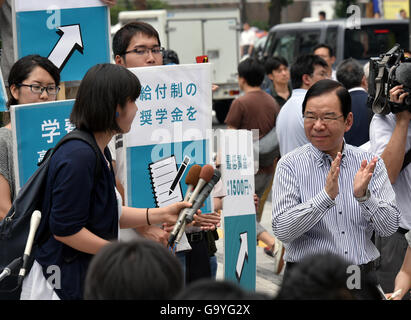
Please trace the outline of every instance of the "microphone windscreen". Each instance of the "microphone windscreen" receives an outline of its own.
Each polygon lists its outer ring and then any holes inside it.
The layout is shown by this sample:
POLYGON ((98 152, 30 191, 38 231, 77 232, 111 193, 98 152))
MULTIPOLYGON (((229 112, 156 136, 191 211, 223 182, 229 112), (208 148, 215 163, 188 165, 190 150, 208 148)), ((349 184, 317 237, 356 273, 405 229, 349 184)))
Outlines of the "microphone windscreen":
POLYGON ((209 182, 211 179, 214 173, 214 169, 212 165, 208 164, 204 166, 203 166, 200 173, 199 178, 205 180, 207 182, 209 182))
POLYGON ((411 88, 411 63, 407 62, 402 62, 397 68, 395 72, 395 76, 398 82, 406 87, 411 88))
POLYGON ((191 167, 186 176, 185 181, 186 185, 191 185, 196 186, 198 182, 201 170, 202 169, 200 165, 196 164, 192 166, 191 167))

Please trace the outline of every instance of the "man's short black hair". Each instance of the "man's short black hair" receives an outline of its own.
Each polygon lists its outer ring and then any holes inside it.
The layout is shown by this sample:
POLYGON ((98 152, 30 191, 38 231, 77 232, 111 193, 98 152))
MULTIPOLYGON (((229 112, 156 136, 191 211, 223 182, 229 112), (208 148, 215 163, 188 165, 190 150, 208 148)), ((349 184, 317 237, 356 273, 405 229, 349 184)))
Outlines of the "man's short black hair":
POLYGON ((261 292, 252 292, 244 289, 237 283, 230 280, 199 279, 191 283, 190 283, 176 296, 176 300, 202 300, 200 301, 209 300, 267 300, 272 299, 272 297, 261 292))
POLYGON ((248 85, 252 87, 259 87, 263 81, 264 79, 265 72, 264 71, 264 67, 257 59, 251 58, 247 58, 238 65, 238 76, 244 78, 248 85))
POLYGON ((334 55, 334 51, 332 47, 324 43, 319 43, 321 44, 316 45, 313 50, 313 52, 320 48, 324 48, 328 49, 329 55, 331 57, 335 56, 334 55))
POLYGON ((138 240, 127 242, 114 242, 102 248, 93 258, 88 269, 85 281, 85 289, 84 298, 87 300, 159 300, 172 299, 180 292, 184 284, 183 271, 179 260, 167 249, 159 243, 148 239, 138 239, 138 240))
POLYGON ((326 68, 328 68, 328 65, 325 60, 318 56, 313 54, 305 54, 300 56, 299 56, 292 66, 290 70, 292 86, 295 89, 301 88, 303 84, 302 78, 304 74, 311 75, 313 74, 316 65, 326 68))
POLYGON ((340 63, 337 69, 336 76, 338 81, 342 83, 346 88, 348 90, 355 87, 360 87, 361 83, 364 76, 364 71, 360 64, 356 60, 349 58, 340 63))
POLYGON ((168 49, 169 50, 164 50, 163 55, 163 65, 176 64, 178 65, 179 63, 179 59, 178 55, 174 50, 168 49))
POLYGON ((312 86, 310 88, 307 92, 304 99, 302 106, 302 112, 304 116, 304 114, 307 103, 310 98, 316 97, 335 91, 341 105, 341 110, 345 120, 351 111, 351 97, 347 89, 340 83, 336 81, 328 79, 324 79, 317 82, 312 86))
POLYGON ((106 132, 110 131, 121 132, 115 119, 117 106, 124 108, 128 101, 135 101, 141 93, 141 85, 139 80, 133 73, 122 66, 108 63, 104 64, 99 64, 89 69, 81 82, 69 121, 79 129, 87 130, 93 132, 106 132))
POLYGON ((286 59, 284 57, 278 56, 274 56, 276 57, 271 57, 266 60, 265 63, 265 70, 266 74, 271 74, 273 70, 277 70, 281 65, 285 65, 283 66, 288 67, 288 63, 286 59))
POLYGON ((143 34, 151 38, 156 38, 160 47, 161 44, 158 32, 154 28, 154 27, 147 23, 140 21, 135 21, 126 24, 120 29, 116 33, 113 38, 112 50, 113 50, 114 57, 118 55, 122 57, 125 53, 133 36, 139 33, 143 34))
POLYGON ((278 300, 382 300, 376 287, 375 279, 369 274, 360 272, 361 289, 349 288, 349 278, 352 274, 348 269, 351 264, 347 262, 342 258, 334 254, 329 253, 309 256, 304 258, 301 262, 297 263, 284 279, 280 290, 276 298, 278 300))

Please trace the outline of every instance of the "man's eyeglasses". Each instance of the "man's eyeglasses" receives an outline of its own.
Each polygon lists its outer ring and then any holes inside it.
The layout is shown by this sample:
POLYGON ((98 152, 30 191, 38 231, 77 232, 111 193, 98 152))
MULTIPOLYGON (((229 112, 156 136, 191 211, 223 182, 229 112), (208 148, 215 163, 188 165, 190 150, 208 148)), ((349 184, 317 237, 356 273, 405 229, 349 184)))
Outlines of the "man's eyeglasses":
POLYGON ((342 115, 338 116, 334 115, 328 115, 320 116, 313 114, 309 113, 311 114, 305 114, 303 117, 306 123, 314 123, 318 120, 319 120, 323 123, 330 123, 344 116, 342 115))
POLYGON ((136 48, 125 52, 124 55, 130 53, 135 53, 140 56, 145 56, 149 54, 150 52, 154 55, 158 55, 163 54, 163 53, 165 49, 162 47, 156 47, 150 48, 143 47, 139 48, 136 48))
POLYGON ((20 84, 17 86, 21 86, 30 87, 31 92, 37 94, 41 94, 45 91, 46 91, 48 95, 57 95, 60 89, 58 86, 45 86, 45 87, 35 84, 30 85, 24 84, 20 84))

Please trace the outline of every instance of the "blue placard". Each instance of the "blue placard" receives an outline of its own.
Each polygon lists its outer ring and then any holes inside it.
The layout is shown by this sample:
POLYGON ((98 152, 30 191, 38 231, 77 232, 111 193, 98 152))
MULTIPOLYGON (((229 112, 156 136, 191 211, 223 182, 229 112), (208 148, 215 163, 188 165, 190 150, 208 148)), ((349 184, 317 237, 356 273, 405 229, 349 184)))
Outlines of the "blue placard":
POLYGON ((25 183, 38 167, 37 164, 42 158, 47 150, 55 146, 60 139, 67 133, 74 129, 73 125, 69 121, 70 114, 75 100, 65 100, 61 101, 11 106, 12 127, 13 131, 15 151, 14 158, 16 178, 16 185, 17 191, 25 183))
MULTIPOLYGON (((110 39, 108 14, 110 10, 105 6, 54 9, 52 10, 18 11, 20 6, 17 6, 15 14, 16 24, 17 57, 19 58, 31 54, 38 54, 49 58, 61 71, 61 81, 70 81, 81 80, 88 69, 98 63, 106 63, 110 62, 110 39)), ((56 8, 61 1, 56 0, 56 8)), ((80 6, 82 1, 78 1, 80 6)))
POLYGON ((230 216, 224 218, 224 233, 225 259, 224 278, 228 280, 232 280, 238 283, 246 289, 254 291, 256 287, 256 248, 257 244, 256 225, 256 217, 254 213, 249 215, 230 216))
POLYGON ((0 71, 0 112, 8 111, 7 110, 6 104, 7 102, 7 94, 5 89, 4 82, 1 70, 0 71))
MULTIPOLYGON (((121 156, 126 157, 125 183, 126 191, 126 203, 131 206, 142 207, 163 207, 179 201, 183 200, 187 189, 185 178, 192 165, 196 164, 202 166, 211 163, 210 144, 209 134, 212 126, 211 111, 211 93, 210 64, 193 64, 186 65, 161 66, 129 69, 140 79, 142 88, 141 93, 136 102, 138 109, 130 130, 124 137, 124 141, 117 141, 116 144, 125 146, 125 152, 121 156), (180 170, 186 161, 187 165, 184 172, 180 170)), ((205 213, 212 212, 210 196, 201 210, 205 213)))

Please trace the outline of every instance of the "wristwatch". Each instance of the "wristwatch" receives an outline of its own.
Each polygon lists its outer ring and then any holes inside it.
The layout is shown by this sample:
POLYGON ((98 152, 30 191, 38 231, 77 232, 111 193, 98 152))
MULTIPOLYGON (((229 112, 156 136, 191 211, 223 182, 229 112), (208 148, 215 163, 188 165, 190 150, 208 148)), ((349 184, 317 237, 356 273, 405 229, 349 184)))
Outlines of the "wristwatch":
POLYGON ((364 202, 369 199, 371 195, 369 189, 367 189, 366 194, 362 197, 355 197, 356 200, 361 203, 362 202, 364 202))

